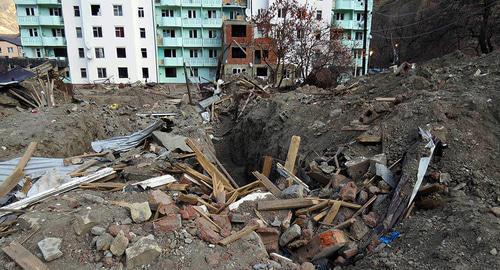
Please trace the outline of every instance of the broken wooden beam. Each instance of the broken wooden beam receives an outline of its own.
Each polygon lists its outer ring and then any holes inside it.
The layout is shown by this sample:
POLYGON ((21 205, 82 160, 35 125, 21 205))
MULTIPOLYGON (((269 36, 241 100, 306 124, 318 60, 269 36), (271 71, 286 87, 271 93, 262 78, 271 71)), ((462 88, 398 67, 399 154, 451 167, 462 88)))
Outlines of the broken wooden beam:
POLYGON ((219 244, 224 245, 224 246, 229 244, 251 233, 260 227, 257 223, 256 225, 247 226, 241 230, 219 241, 219 244))
POLYGON ((260 210, 266 211, 267 210, 280 210, 293 209, 309 207, 315 205, 316 203, 314 200, 302 198, 297 198, 299 199, 284 199, 278 200, 262 201, 258 201, 257 205, 257 209, 260 210))
POLYGON ((14 241, 8 245, 2 248, 3 251, 23 269, 28 270, 48 270, 49 268, 39 259, 19 243, 14 241))
POLYGON ((254 171, 253 174, 266 188, 269 191, 275 196, 278 198, 281 196, 281 190, 276 187, 266 176, 256 171, 254 171))
POLYGON ((341 206, 341 203, 338 201, 336 201, 332 206, 328 212, 324 220, 323 221, 324 223, 331 224, 333 223, 333 221, 337 215, 341 206))
POLYGON ((37 146, 37 142, 31 142, 28 147, 26 151, 19 161, 14 170, 4 181, 0 186, 0 197, 4 196, 14 189, 24 175, 23 171, 26 166, 31 158, 37 146))
MULTIPOLYGON (((300 144, 301 138, 301 137, 293 135, 291 139, 290 145, 288 151, 286 161, 284 167, 285 168, 293 175, 294 175, 294 168, 296 161, 300 144)), ((291 186, 293 182, 289 178, 288 182, 288 186, 291 186)))
POLYGON ((273 157, 269 156, 264 156, 264 159, 262 171, 262 175, 269 177, 272 169, 273 159, 273 157))

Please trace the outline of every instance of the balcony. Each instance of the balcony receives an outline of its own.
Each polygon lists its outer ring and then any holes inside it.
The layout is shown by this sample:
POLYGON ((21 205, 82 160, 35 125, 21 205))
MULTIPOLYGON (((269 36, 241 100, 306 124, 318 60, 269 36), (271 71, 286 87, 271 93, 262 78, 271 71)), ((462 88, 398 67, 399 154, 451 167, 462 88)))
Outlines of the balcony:
POLYGON ((66 41, 64 37, 43 37, 43 46, 64 46, 66 45, 66 41))
POLYGON ((202 58, 185 58, 186 65, 189 66, 204 66, 205 60, 202 58))
POLYGON ((218 8, 222 7, 222 0, 202 0, 202 6, 205 7, 209 7, 218 8))
POLYGON ((362 30, 364 26, 363 27, 363 22, 354 21, 350 20, 338 20, 340 21, 335 21, 334 24, 338 27, 343 29, 362 30))
POLYGON ((182 6, 187 7, 200 7, 202 2, 202 0, 182 0, 182 6))
POLYGON ((203 45, 203 39, 199 38, 184 38, 183 41, 183 45, 186 47, 202 47, 203 45))
POLYGON ((59 26, 64 26, 63 17, 55 16, 40 16, 39 19, 40 25, 46 25, 59 26))
POLYGON ((207 18, 203 20, 203 27, 211 28, 211 27, 215 28, 219 28, 222 27, 222 18, 207 18))
POLYGON ((39 25, 39 17, 37 16, 18 16, 17 19, 18 24, 21 26, 26 26, 39 25))
POLYGON ((25 46, 43 46, 42 38, 40 37, 22 37, 21 40, 22 45, 25 46))
POLYGON ((36 1, 38 5, 61 5, 61 1, 63 0, 38 0, 36 1))
POLYGON ((208 47, 220 47, 222 46, 222 42, 220 38, 208 38, 204 39, 203 40, 203 46, 208 47))
POLYGON ((167 58, 163 58, 163 64, 160 65, 169 66, 183 66, 183 61, 182 57, 175 57, 177 58, 169 57, 165 57, 167 58))
POLYGON ((182 26, 185 27, 201 27, 202 25, 202 20, 198 18, 186 18, 182 19, 182 26))
POLYGON ((336 0, 335 6, 334 10, 351 10, 364 11, 364 6, 362 1, 344 0, 336 0))
POLYGON ((179 17, 157 17, 157 22, 160 26, 169 27, 180 27, 181 25, 181 18, 179 17))
POLYGON ((37 3, 37 1, 35 0, 16 0, 15 3, 15 4, 20 5, 36 5, 37 3))
POLYGON ((353 49, 362 49, 363 47, 363 40, 353 40, 345 39, 341 42, 347 47, 353 49))
POLYGON ((224 7, 246 7, 247 5, 247 0, 223 0, 223 3, 224 7))
POLYGON ((207 66, 217 66, 218 62, 218 59, 216 58, 208 58, 210 59, 206 59, 204 65, 207 66))
POLYGON ((181 0, 155 0, 155 4, 161 6, 180 6, 181 4, 181 0))
POLYGON ((158 44, 159 46, 174 47, 178 47, 182 46, 182 38, 173 38, 167 37, 163 38, 161 36, 158 40, 158 44))

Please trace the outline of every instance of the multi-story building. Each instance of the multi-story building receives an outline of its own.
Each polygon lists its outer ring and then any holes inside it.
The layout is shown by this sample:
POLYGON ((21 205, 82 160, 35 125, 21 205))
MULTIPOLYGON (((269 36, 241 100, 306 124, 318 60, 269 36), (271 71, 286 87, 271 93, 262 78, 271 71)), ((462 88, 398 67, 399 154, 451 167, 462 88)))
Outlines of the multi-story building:
POLYGON ((347 47, 352 49, 353 61, 353 74, 354 76, 366 74, 368 70, 369 52, 371 37, 371 24, 372 18, 373 0, 334 0, 332 24, 337 27, 342 29, 343 33, 343 42, 347 47), (365 3, 367 6, 367 36, 364 35, 364 24, 365 3), (365 54, 365 70, 363 70, 363 51, 365 54), (366 48, 363 47, 364 41, 366 37, 366 48))
POLYGON ((61 6, 61 0, 16 0, 17 10, 17 21, 19 25, 24 54, 27 58, 56 58, 64 60, 67 56, 65 32, 61 6))
POLYGON ((0 35, 0 58, 6 57, 7 58, 11 58, 22 57, 21 41, 19 37, 18 36, 6 35, 0 35))

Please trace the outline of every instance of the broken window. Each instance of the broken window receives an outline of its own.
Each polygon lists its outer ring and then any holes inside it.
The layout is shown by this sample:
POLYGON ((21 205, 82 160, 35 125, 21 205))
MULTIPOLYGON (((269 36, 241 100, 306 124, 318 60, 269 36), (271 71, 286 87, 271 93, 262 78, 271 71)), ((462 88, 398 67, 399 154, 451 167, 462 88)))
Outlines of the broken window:
POLYGON ((117 56, 117 58, 126 58, 126 48, 116 48, 117 56))
POLYGON ((35 16, 35 11, 33 7, 29 7, 25 9, 26 12, 26 16, 35 16))
POLYGON ((198 77, 198 68, 191 68, 190 71, 190 77, 198 77))
POLYGON ((208 10, 208 18, 214 18, 218 17, 216 15, 216 10, 208 10))
POLYGON ((164 29, 163 32, 163 37, 168 37, 175 38, 176 34, 175 36, 175 30, 173 29, 164 29))
POLYGON ((101 9, 100 5, 91 5, 91 12, 92 16, 101 16, 101 9))
POLYGON ((30 28, 29 30, 28 28, 29 34, 32 38, 33 37, 38 37, 38 30, 35 28, 30 28))
POLYGON ((216 32, 217 33, 215 30, 209 30, 208 33, 208 37, 211 38, 217 38, 216 32))
POLYGON ((190 52, 190 58, 198 58, 198 50, 196 49, 191 49, 190 52))
POLYGON ((266 77, 268 76, 268 71, 267 67, 258 67, 256 72, 257 74, 257 76, 266 77))
POLYGON ((49 8, 49 15, 52 16, 62 16, 62 9, 60 8, 49 8))
POLYGON ((215 49, 209 49, 209 58, 216 58, 217 56, 217 50, 215 49))
POLYGON ((119 78, 128 78, 128 68, 126 67, 118 67, 118 74, 119 78))
POLYGON ((357 18, 357 21, 363 21, 363 14, 362 13, 358 13, 356 14, 357 18))
POLYGON ((286 10, 282 8, 279 8, 278 11, 278 18, 285 18, 286 14, 286 10))
POLYGON ((170 78, 176 78, 177 76, 177 72, 176 68, 165 68, 165 77, 170 78))
POLYGON ((232 49, 231 52, 232 58, 246 58, 246 48, 234 47, 230 48, 232 49))
POLYGON ((55 37, 64 37, 65 35, 64 29, 56 28, 54 29, 52 29, 52 36, 55 37))
POLYGON ((142 58, 147 58, 147 48, 141 48, 141 52, 142 58))
POLYGON ((189 38, 198 38, 197 32, 198 33, 196 29, 192 30, 189 30, 189 38))
POLYGON ((320 31, 316 31, 316 32, 315 36, 316 40, 321 40, 321 32, 320 31))
POLYGON ((234 37, 246 37, 246 25, 231 25, 231 36, 234 37))
POLYGON ((188 10, 188 18, 196 18, 196 10, 188 10))

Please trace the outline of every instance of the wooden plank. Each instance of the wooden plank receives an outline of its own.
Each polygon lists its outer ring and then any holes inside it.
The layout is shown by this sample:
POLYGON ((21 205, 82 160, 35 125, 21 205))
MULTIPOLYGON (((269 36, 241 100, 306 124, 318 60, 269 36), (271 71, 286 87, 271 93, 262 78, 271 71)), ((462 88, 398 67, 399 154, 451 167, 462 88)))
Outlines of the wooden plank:
POLYGON ((262 171, 262 175, 269 177, 272 167, 273 161, 273 157, 269 156, 264 156, 264 161, 262 171))
POLYGON ((175 167, 183 171, 187 174, 196 179, 208 184, 212 184, 212 180, 210 177, 203 174, 197 171, 186 164, 181 163, 178 163, 174 164, 175 167))
POLYGON ((319 213, 313 217, 313 220, 317 222, 319 222, 322 218, 326 216, 328 212, 328 208, 327 210, 325 210, 319 213))
POLYGON ((248 226, 244 228, 236 233, 229 236, 219 241, 219 244, 224 245, 224 246, 229 244, 249 234, 254 231, 260 227, 259 225, 251 225, 253 226, 248 226))
POLYGON ((16 241, 12 241, 9 245, 2 248, 2 250, 22 268, 26 270, 48 270, 49 268, 40 260, 20 244, 16 241))
POLYGON ((325 200, 325 201, 322 202, 316 205, 312 206, 308 208, 300 209, 295 212, 297 216, 298 215, 301 215, 310 213, 314 211, 322 209, 327 207, 331 204, 328 203, 330 202, 325 200))
MULTIPOLYGON (((297 136, 293 135, 295 136, 292 136, 288 152, 286 161, 284 166, 287 170, 293 174, 294 174, 294 168, 296 161, 301 139, 301 137, 297 136)), ((288 182, 288 186, 290 186, 294 183, 289 179, 288 182)))
POLYGON ((287 169, 282 165, 279 163, 277 163, 277 169, 287 176, 285 177, 290 181, 295 182, 303 186, 305 190, 309 192, 310 190, 308 185, 304 183, 304 182, 294 175, 287 169))
POLYGON ((375 98, 376 101, 387 102, 395 102, 396 100, 396 98, 394 97, 379 97, 375 98))
POLYGON ((330 209, 323 222, 328 224, 332 224, 333 222, 333 221, 338 213, 341 206, 341 202, 337 201, 336 201, 330 209))
POLYGON ((345 126, 340 129, 343 131, 366 131, 371 127, 368 125, 357 125, 355 126, 345 126))
POLYGON ((356 138, 357 141, 361 143, 380 143, 382 140, 381 136, 377 135, 373 135, 363 134, 356 138))
POLYGON ((19 161, 14 170, 4 181, 0 186, 0 197, 7 195, 11 190, 15 188, 23 176, 23 172, 25 167, 31 158, 37 146, 37 142, 31 142, 28 147, 26 151, 19 161))
POLYGON ((281 196, 281 190, 276 187, 266 176, 256 171, 254 171, 253 174, 266 188, 269 191, 275 196, 278 198, 281 196))
POLYGON ((86 162, 68 175, 72 176, 70 177, 74 177, 76 176, 93 166, 97 164, 98 162, 98 160, 93 159, 95 160, 90 160, 86 162))
POLYGON ((297 198, 299 199, 286 199, 278 200, 262 201, 258 201, 257 208, 259 210, 276 210, 293 209, 309 207, 318 203, 313 200, 301 198, 297 198))

